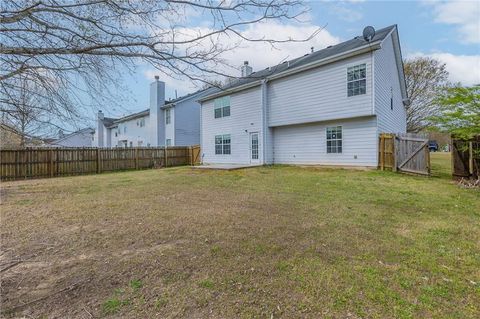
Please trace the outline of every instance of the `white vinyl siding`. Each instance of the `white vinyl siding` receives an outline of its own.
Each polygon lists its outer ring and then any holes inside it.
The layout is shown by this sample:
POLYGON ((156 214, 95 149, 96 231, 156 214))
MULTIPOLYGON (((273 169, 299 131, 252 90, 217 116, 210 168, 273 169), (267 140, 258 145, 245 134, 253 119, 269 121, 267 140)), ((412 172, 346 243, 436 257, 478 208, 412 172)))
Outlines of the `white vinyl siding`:
MULTIPOLYGON (((203 162, 207 164, 216 163, 250 164, 250 132, 259 132, 259 149, 262 150, 261 117, 261 91, 259 86, 255 88, 236 93, 230 95, 230 109, 231 113, 229 117, 214 118, 214 100, 207 101, 202 104, 201 113, 202 128, 201 143, 202 156, 203 162), (218 135, 226 135, 227 133, 231 138, 231 155, 215 154, 215 137, 218 135)), ((261 150, 259 156, 261 162, 263 157, 261 150)))
POLYGON ((306 71, 284 78, 268 82, 268 92, 269 126, 275 126, 305 123, 372 115, 373 111, 372 100, 372 61, 370 52, 361 55, 306 71), (347 68, 362 64, 366 65, 366 94, 347 97, 347 68))
POLYGON ((165 141, 170 140, 171 146, 178 145, 176 144, 175 131, 175 118, 177 114, 177 112, 176 107, 174 108, 168 108, 164 110, 165 123, 166 123, 164 127, 165 141))
MULTIPOLYGON (((108 137, 106 145, 110 146, 114 146, 119 145, 119 141, 127 141, 129 146, 131 141, 133 146, 138 145, 139 141, 144 142, 150 140, 149 131, 149 124, 150 126, 149 115, 141 118, 127 120, 120 122, 118 127, 112 128, 105 128, 105 130, 110 136, 108 137), (143 123, 143 126, 140 124, 143 123)), ((125 144, 124 142, 121 143, 125 144)))
POLYGON ((378 142, 376 131, 376 121, 375 117, 369 117, 367 118, 362 118, 322 123, 317 123, 297 125, 278 127, 274 128, 274 163, 279 164, 317 164, 322 165, 365 166, 377 167, 376 146, 378 142), (327 153, 326 137, 327 127, 337 127, 342 126, 342 153, 327 153))
POLYGON ((375 92, 375 112, 378 117, 378 132, 399 133, 406 132, 406 112, 403 103, 399 79, 392 38, 390 35, 382 44, 382 49, 378 50, 374 52, 375 92))

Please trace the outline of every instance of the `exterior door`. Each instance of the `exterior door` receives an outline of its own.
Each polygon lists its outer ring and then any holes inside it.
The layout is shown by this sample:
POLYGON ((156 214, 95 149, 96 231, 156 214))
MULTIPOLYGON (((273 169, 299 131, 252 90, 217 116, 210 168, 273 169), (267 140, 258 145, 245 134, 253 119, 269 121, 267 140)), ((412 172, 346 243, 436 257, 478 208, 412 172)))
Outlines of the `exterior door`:
POLYGON ((253 132, 251 133, 250 134, 250 161, 252 164, 256 164, 260 163, 259 156, 260 152, 259 143, 259 133, 257 132, 253 132))

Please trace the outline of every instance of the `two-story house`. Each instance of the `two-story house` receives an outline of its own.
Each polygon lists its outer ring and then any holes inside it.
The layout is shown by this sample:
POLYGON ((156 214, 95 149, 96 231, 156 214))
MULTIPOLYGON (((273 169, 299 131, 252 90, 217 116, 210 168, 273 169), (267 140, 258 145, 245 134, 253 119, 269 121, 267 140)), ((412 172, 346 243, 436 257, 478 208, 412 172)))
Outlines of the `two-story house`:
POLYGON ((378 137, 381 132, 406 132, 406 115, 405 106, 408 102, 397 25, 377 30, 373 38, 356 37, 352 39, 254 73, 246 61, 242 69, 242 77, 234 83, 221 89, 217 89, 199 99, 201 103, 201 139, 202 159, 204 164, 224 163, 233 164, 310 164, 356 166, 377 166, 378 137))
POLYGON ((196 101, 204 95, 209 93, 209 89, 200 91, 181 97, 171 100, 165 100, 165 83, 159 80, 159 76, 155 76, 155 81, 150 84, 150 104, 148 109, 119 118, 113 118, 105 117, 102 111, 98 111, 97 128, 94 135, 93 145, 99 147, 138 147, 173 146, 181 146, 196 145, 200 143, 200 104, 196 101))

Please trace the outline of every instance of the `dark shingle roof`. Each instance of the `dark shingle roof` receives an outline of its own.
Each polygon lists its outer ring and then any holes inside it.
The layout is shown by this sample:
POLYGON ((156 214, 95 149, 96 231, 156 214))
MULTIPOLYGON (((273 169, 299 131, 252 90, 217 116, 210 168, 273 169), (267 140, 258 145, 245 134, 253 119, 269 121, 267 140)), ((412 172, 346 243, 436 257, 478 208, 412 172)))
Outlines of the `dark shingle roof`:
MULTIPOLYGON (((149 115, 150 111, 149 107, 148 109, 121 117, 122 118, 104 118, 104 122, 106 127, 112 126, 117 123, 127 120, 129 120, 149 115), (108 125, 107 123, 108 120, 108 125)), ((175 99, 166 101, 164 102, 164 106, 171 105, 178 102, 189 98, 203 92, 206 94, 211 92, 213 88, 208 88, 206 89, 198 90, 198 91, 179 97, 175 99)))
MULTIPOLYGON (((218 93, 221 91, 231 89, 243 85, 254 82, 259 80, 282 72, 287 70, 291 70, 311 63, 317 61, 321 60, 364 47, 367 43, 362 36, 357 36, 354 38, 346 41, 326 48, 282 63, 253 73, 249 77, 236 79, 234 82, 216 90, 212 94, 218 93)), ((377 30, 374 37, 370 42, 371 43, 383 40, 397 26, 393 25, 377 30)))
POLYGON ((104 116, 103 122, 106 127, 107 127, 113 124, 114 121, 118 119, 113 118, 105 117, 104 116))

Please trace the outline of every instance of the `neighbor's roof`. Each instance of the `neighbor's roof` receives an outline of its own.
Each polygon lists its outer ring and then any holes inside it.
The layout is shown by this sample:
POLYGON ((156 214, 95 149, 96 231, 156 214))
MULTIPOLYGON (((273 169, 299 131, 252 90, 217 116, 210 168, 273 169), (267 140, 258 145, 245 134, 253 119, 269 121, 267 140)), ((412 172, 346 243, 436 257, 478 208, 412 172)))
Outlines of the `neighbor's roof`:
MULTIPOLYGON (((288 70, 288 71, 293 70, 312 63, 340 55, 344 53, 351 52, 366 46, 368 44, 361 35, 354 38, 338 44, 330 46, 326 48, 282 63, 253 73, 248 77, 238 79, 234 82, 216 90, 210 94, 202 98, 201 100, 206 100, 215 95, 223 91, 229 90, 276 75, 288 70)), ((392 25, 378 30, 376 30, 374 38, 369 43, 371 44, 383 41, 396 27, 396 25, 392 25)))
POLYGON ((103 122, 106 127, 111 126, 117 119, 114 118, 104 117, 103 122))
MULTIPOLYGON (((119 123, 129 120, 146 116, 150 115, 150 109, 148 109, 128 115, 120 118, 104 118, 103 122, 106 127, 110 127, 114 126, 119 123), (107 119, 109 120, 107 125, 107 119)), ((175 106, 175 104, 185 100, 189 99, 202 93, 209 94, 212 90, 212 88, 206 88, 208 89, 203 89, 177 98, 172 100, 165 101, 165 104, 160 108, 166 108, 175 106)))
MULTIPOLYGON (((64 137, 57 139, 51 139, 53 140, 48 143, 52 143, 54 144, 64 140, 77 134, 85 133, 94 134, 95 130, 92 128, 87 127, 71 133, 64 136, 64 137)), ((44 140, 46 140, 45 138, 44 140)))

